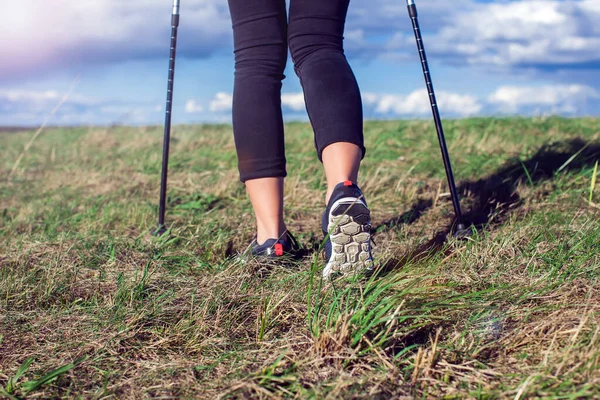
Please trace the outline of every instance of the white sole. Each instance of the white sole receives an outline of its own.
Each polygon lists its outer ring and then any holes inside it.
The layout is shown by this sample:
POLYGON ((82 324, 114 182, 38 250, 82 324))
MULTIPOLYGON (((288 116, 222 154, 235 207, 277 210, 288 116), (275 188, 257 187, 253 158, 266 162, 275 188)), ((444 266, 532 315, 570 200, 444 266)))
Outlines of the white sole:
POLYGON ((333 273, 338 272, 345 275, 371 269, 373 268, 373 262, 371 253, 371 249, 370 218, 370 214, 368 209, 363 201, 354 197, 340 199, 333 204, 328 216, 329 236, 332 246, 331 256, 327 262, 323 271, 323 277, 327 277, 333 273), (339 215, 333 215, 340 209, 346 211, 339 215))

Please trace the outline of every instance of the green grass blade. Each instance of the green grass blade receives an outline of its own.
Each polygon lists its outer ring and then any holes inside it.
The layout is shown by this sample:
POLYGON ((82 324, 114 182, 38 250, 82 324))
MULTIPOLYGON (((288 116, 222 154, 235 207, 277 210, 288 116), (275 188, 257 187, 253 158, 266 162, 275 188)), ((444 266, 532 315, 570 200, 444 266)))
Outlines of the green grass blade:
POLYGON ((29 368, 33 362, 35 358, 31 357, 26 360, 23 363, 18 369, 14 376, 8 379, 7 385, 6 387, 6 391, 10 393, 14 392, 17 383, 20 378, 29 368))
POLYGON ((528 179, 529 184, 533 187, 534 186, 532 178, 527 168, 524 163, 520 160, 520 162, 523 168, 528 179))
POLYGON ((5 397, 6 398, 10 400, 22 400, 17 397, 11 394, 2 388, 0 386, 0 395, 5 397))
POLYGON ((48 373, 39 379, 38 380, 23 382, 22 386, 24 393, 27 394, 39 388, 45 384, 57 378, 61 375, 69 371, 85 360, 87 356, 78 359, 71 363, 62 366, 48 373))
POLYGON ((561 172, 563 170, 574 160, 593 142, 588 142, 578 151, 569 158, 556 172, 557 174, 561 172))
POLYGON ((590 188, 589 202, 591 205, 593 198, 593 194, 595 189, 597 176, 598 166, 598 161, 596 161, 593 172, 592 177, 590 188))

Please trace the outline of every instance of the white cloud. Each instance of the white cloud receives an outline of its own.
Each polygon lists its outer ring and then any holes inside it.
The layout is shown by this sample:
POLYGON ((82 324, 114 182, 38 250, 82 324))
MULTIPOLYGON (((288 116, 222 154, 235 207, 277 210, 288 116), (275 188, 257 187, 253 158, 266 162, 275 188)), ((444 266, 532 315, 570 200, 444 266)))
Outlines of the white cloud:
MULTIPOLYGON (((499 67, 567 68, 584 65, 597 69, 600 62, 600 0, 520 0, 489 2, 479 2, 475 0, 430 0, 417 3, 428 53, 453 64, 499 67)), ((74 69, 130 60, 166 57, 169 38, 171 3, 160 0, 29 0, 0 2, 0 15, 10 16, 0 26, 0 37, 7 38, 0 47, 0 81, 41 74, 57 70, 74 69)), ((353 0, 350 5, 346 27, 346 46, 349 56, 371 60, 378 56, 395 61, 417 56, 405 2, 397 0, 353 0)), ((220 0, 188 0, 182 3, 178 54, 192 58, 208 57, 217 52, 225 51, 229 54, 232 41, 231 24, 227 2, 220 0)))
POLYGON ((297 112, 305 110, 305 105, 304 94, 301 92, 297 93, 283 93, 281 97, 282 103, 283 106, 297 112))
MULTIPOLYGON (((577 114, 584 114, 589 110, 595 107, 595 101, 600 99, 600 92, 588 86, 578 85, 548 85, 539 87, 527 86, 501 86, 485 98, 479 98, 470 94, 441 91, 436 92, 436 98, 440 112, 444 116, 466 117, 479 115, 518 114, 528 115, 541 113, 570 115, 577 114)), ((431 108, 428 94, 424 88, 405 94, 364 92, 362 95, 365 113, 374 117, 396 118, 431 117, 431 108)), ((303 92, 282 94, 282 104, 284 108, 284 114, 304 112, 305 108, 303 92)), ((211 102, 209 107, 212 112, 221 113, 231 110, 231 94, 223 92, 218 92, 211 102)))
POLYGON ((191 99, 186 102, 185 108, 185 112, 189 114, 200 113, 204 111, 204 107, 194 99, 191 99))
MULTIPOLYGON (((563 115, 586 115, 597 113, 600 109, 600 91, 589 86, 573 84, 569 85, 519 86, 500 86, 485 98, 480 98, 467 94, 443 92, 436 93, 439 109, 442 116, 452 116, 463 117, 483 115, 515 114, 524 115, 554 114, 563 115)), ((431 110, 428 96, 426 90, 417 90, 407 94, 391 94, 369 93, 363 94, 363 100, 367 114, 379 117, 410 117, 431 116, 431 110)))
POLYGON ((566 67, 600 62, 600 54, 597 50, 600 46, 600 11, 588 1, 524 0, 510 2, 477 4, 470 12, 457 12, 451 24, 447 24, 427 42, 428 49, 459 63, 505 67, 533 67, 537 68, 558 67, 566 67))
MULTIPOLYGON (((55 90, 45 90, 40 91, 16 89, 0 89, 0 99, 12 103, 33 103, 38 104, 57 103, 66 95, 55 90)), ((91 98, 74 93, 71 93, 68 97, 68 101, 83 104, 93 104, 97 101, 91 98)))
MULTIPOLYGON (((411 26, 405 1, 389 0, 354 0, 350 2, 347 25, 349 30, 358 29, 363 29, 370 32, 390 32, 403 27, 407 28, 406 31, 412 33, 411 26)), ((442 24, 450 22, 454 14, 459 10, 462 12, 467 11, 474 5, 474 0, 428 0, 418 2, 418 8, 421 27, 425 30, 438 27, 442 24)))
MULTIPOLYGON (((7 38, 0 48, 0 80, 60 69, 142 58, 165 57, 168 53, 170 25, 171 3, 160 0, 83 0, 30 0, 26 1, 0 1, 0 15, 6 16, 0 26, 0 37, 7 38)), ((180 30, 180 50, 182 54, 197 57, 207 56, 229 42, 231 34, 230 21, 226 2, 215 0, 189 0, 182 3, 182 22, 180 30)))
POLYGON ((581 3, 580 7, 584 10, 590 12, 600 13, 600 3, 596 0, 583 0, 581 3))
POLYGON ((229 93, 223 92, 217 92, 209 104, 209 111, 219 113, 230 111, 232 107, 233 96, 229 93))
MULTIPOLYGON (((407 95, 366 93, 363 98, 366 105, 373 107, 375 113, 380 114, 389 114, 403 116, 419 116, 431 114, 431 107, 428 95, 426 89, 414 91, 407 95)), ((446 114, 452 114, 463 116, 476 115, 482 110, 483 106, 477 98, 473 96, 446 92, 438 92, 436 96, 440 112, 446 114)))
POLYGON ((595 100, 600 99, 600 92, 588 86, 580 85, 547 85, 538 87, 528 86, 504 86, 500 87, 488 97, 488 101, 492 104, 496 106, 499 111, 507 113, 511 113, 524 112, 528 110, 534 112, 575 114, 585 112, 587 107, 595 100))
MULTIPOLYGON (((223 92, 217 92, 209 103, 208 109, 214 113, 223 113, 231 111, 232 107, 233 97, 231 93, 223 92)), ((305 110, 304 94, 301 92, 296 93, 283 93, 281 96, 282 107, 290 110, 294 112, 300 112, 305 110)), ((186 111, 189 107, 191 109, 192 106, 189 101, 186 107, 186 111)), ((202 107, 202 106, 194 102, 193 107, 202 107)))
MULTIPOLYGON (((417 90, 407 95, 393 94, 363 93, 362 97, 365 108, 369 108, 379 114, 398 116, 416 116, 427 115, 431 113, 429 99, 426 90, 417 90)), ((484 108, 475 96, 444 92, 439 92, 437 98, 444 113, 462 116, 476 115, 484 108)), ((284 113, 290 112, 294 113, 305 112, 305 101, 303 92, 283 93, 281 97, 284 113)), ((214 113, 222 113, 231 111, 232 105, 232 94, 224 92, 217 92, 209 104, 209 110, 214 113)))
POLYGON ((37 91, 29 90, 0 90, 0 124, 12 125, 16 124, 32 126, 38 124, 51 114, 62 99, 66 96, 66 100, 51 118, 50 123, 61 124, 95 124, 118 123, 147 123, 160 121, 162 106, 146 102, 138 102, 130 103, 119 100, 94 98, 80 95, 76 93, 67 94, 54 90, 37 91))
MULTIPOLYGON (((418 3, 419 19, 425 39, 426 49, 430 55, 456 65, 475 65, 498 68, 532 68, 537 69, 577 67, 583 65, 597 69, 600 64, 600 22, 600 0, 519 0, 488 2, 479 2, 474 0, 446 1, 433 0, 418 3)), ((369 59, 378 56, 387 60, 404 60, 408 57, 416 57, 414 38, 404 2, 392 0, 363 0, 350 7, 348 25, 348 49, 351 54, 369 59)))
MULTIPOLYGON (((535 115, 544 114, 575 115, 589 115, 600 111, 600 91, 589 86, 572 84, 567 85, 517 86, 500 86, 483 99, 466 93, 438 92, 437 97, 442 117, 460 117, 505 114, 535 115)), ((163 123, 163 106, 148 102, 131 103, 114 99, 85 97, 73 93, 52 118, 51 123, 62 124, 92 124, 131 123, 138 124, 163 123)), ((50 113, 65 94, 55 90, 36 91, 24 90, 0 90, 0 124, 37 125, 50 113)), ((406 94, 364 92, 362 97, 366 116, 370 118, 397 118, 432 117, 428 96, 426 90, 417 90, 406 94)), ((218 91, 207 105, 192 99, 181 105, 181 110, 173 109, 178 114, 175 123, 191 121, 230 122, 232 94, 218 91), (201 119, 197 120, 193 114, 199 114, 201 119)), ((282 94, 282 103, 286 119, 298 118, 300 113, 305 116, 304 98, 302 92, 282 94)))
POLYGON ((12 102, 25 101, 44 102, 50 100, 58 100, 60 97, 58 92, 53 90, 41 91, 15 90, 0 90, 0 96, 12 102))

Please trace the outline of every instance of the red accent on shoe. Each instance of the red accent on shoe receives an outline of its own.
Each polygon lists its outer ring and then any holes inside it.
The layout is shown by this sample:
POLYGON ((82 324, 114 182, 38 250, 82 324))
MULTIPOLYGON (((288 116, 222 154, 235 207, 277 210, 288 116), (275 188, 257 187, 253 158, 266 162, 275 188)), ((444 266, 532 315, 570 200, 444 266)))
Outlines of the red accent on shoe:
POLYGON ((284 252, 283 247, 283 245, 279 243, 278 243, 274 245, 275 253, 276 256, 283 256, 284 252))
POLYGON ((344 186, 347 187, 353 186, 351 185, 354 183, 351 183, 353 182, 348 180, 344 182, 344 186))

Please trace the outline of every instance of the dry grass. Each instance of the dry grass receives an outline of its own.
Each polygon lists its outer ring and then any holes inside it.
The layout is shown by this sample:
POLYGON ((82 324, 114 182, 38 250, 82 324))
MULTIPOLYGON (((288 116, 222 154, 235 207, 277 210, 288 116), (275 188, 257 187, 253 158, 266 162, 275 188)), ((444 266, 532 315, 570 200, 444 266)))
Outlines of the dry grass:
MULTIPOLYGON (((254 235, 251 208, 237 176, 233 143, 229 126, 177 126, 173 136, 168 221, 173 224, 169 237, 153 238, 147 234, 155 225, 161 133, 160 128, 51 129, 30 149, 10 182, 0 182, 0 397, 17 398, 456 398, 600 398, 600 273, 598 209, 589 204, 590 184, 600 152, 600 123, 595 119, 473 119, 445 123, 466 214, 479 230, 467 243, 446 238, 452 223, 452 210, 432 126, 424 122, 369 122, 366 128, 368 151, 360 181, 372 209, 376 255, 382 266, 374 278, 333 283, 320 281, 320 214, 323 210, 324 178, 311 146, 311 131, 306 124, 288 124, 289 172, 285 190, 287 224, 307 249, 305 259, 287 266, 265 266, 235 258, 254 235)), ((32 132, 0 135, 1 172, 6 175, 32 132)))

